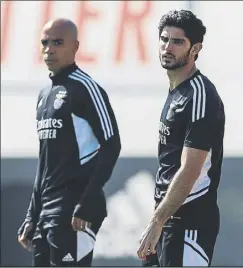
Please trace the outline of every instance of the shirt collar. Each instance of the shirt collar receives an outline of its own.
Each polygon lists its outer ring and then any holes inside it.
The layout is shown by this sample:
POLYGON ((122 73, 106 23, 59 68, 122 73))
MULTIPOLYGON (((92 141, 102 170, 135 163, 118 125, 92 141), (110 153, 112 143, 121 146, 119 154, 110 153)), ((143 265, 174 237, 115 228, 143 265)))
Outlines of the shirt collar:
POLYGON ((75 62, 74 63, 62 69, 61 71, 54 75, 49 74, 49 78, 52 80, 53 84, 57 84, 58 83, 64 79, 65 80, 69 74, 73 72, 77 69, 78 69, 78 67, 75 62))
POLYGON ((182 87, 189 81, 193 79, 197 76, 201 74, 200 70, 198 68, 197 71, 192 75, 183 81, 172 90, 171 91, 169 87, 169 94, 171 94, 178 90, 178 88, 182 87))

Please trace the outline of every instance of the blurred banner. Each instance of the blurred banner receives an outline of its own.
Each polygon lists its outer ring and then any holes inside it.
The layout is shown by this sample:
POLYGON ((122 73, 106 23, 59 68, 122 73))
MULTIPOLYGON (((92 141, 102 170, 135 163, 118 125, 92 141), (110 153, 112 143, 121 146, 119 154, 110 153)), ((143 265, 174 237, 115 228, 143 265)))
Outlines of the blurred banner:
POLYGON ((122 156, 156 156, 158 122, 161 110, 168 91, 168 84, 165 70, 161 69, 158 57, 158 24, 162 15, 170 9, 191 8, 203 21, 207 28, 203 49, 200 53, 197 64, 201 71, 214 82, 225 104, 226 116, 225 153, 230 156, 243 156, 242 136, 235 133, 243 133, 243 126, 238 103, 243 97, 242 85, 243 81, 242 71, 243 67, 243 32, 241 27, 243 23, 241 13, 243 6, 241 1, 222 2, 210 1, 99 1, 1 1, 1 48, 2 126, 2 156, 9 156, 36 156, 38 147, 35 127, 35 118, 34 109, 38 92, 45 84, 49 83, 48 72, 39 55, 40 30, 44 23, 51 18, 62 16, 70 18, 78 24, 79 32, 80 48, 77 57, 77 62, 82 69, 87 72, 107 90, 118 120, 123 142, 122 156), (16 115, 11 107, 15 107, 21 120, 16 120, 16 115), (24 130, 15 135, 15 128, 24 130))
POLYGON ((9 81, 18 80, 25 82, 27 77, 33 81, 41 81, 46 79, 46 69, 42 62, 39 52, 40 40, 40 31, 44 24, 49 20, 56 17, 68 17, 77 24, 79 31, 80 48, 77 54, 77 61, 84 68, 102 82, 107 84, 126 85, 148 85, 153 81, 161 84, 159 77, 160 69, 158 62, 157 52, 158 35, 157 26, 162 13, 166 12, 172 8, 185 8, 188 2, 180 1, 175 1, 171 2, 163 1, 31 1, 1 1, 2 48, 1 52, 2 78, 9 81), (153 78, 147 74, 152 70, 157 70, 157 73, 153 73, 153 78))
POLYGON ((36 158, 38 154, 38 143, 35 118, 35 109, 38 92, 49 81, 48 72, 39 55, 40 32, 43 25, 50 19, 57 17, 66 17, 73 20, 78 26, 79 32, 80 48, 77 55, 77 64, 103 86, 107 92, 116 115, 120 131, 122 143, 121 156, 110 180, 105 187, 109 217, 105 221, 98 236, 94 262, 95 266, 115 266, 140 265, 136 253, 140 235, 150 218, 153 208, 154 177, 157 167, 157 150, 159 121, 161 110, 168 92, 168 81, 165 70, 161 68, 158 56, 158 24, 162 15, 172 9, 190 9, 202 19, 207 28, 203 49, 196 63, 198 67, 216 86, 225 104, 226 116, 225 143, 225 156, 218 198, 221 211, 221 229, 215 252, 213 265, 232 266, 243 265, 242 251, 243 201, 243 143, 242 137, 243 129, 241 108, 243 77, 243 43, 242 18, 243 2, 239 1, 64 1, 1 1, 1 158, 1 265, 19 266, 30 265, 30 254, 17 245, 16 232, 23 219, 30 199, 36 166, 36 158))

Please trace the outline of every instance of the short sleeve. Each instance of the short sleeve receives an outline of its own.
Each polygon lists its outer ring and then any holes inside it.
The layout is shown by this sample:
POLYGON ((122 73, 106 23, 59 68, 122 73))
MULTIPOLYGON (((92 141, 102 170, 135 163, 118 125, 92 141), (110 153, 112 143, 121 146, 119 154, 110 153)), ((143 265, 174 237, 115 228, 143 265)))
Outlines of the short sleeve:
POLYGON ((187 111, 187 123, 185 135, 184 146, 202 150, 209 151, 212 147, 214 138, 215 130, 217 119, 217 109, 213 99, 206 95, 205 90, 201 95, 195 93, 198 93, 194 91, 194 94, 191 100, 188 104, 187 111))
POLYGON ((184 146, 197 149, 208 151, 212 148, 213 134, 213 129, 211 125, 210 120, 207 120, 205 117, 194 122, 191 121, 188 126, 185 137, 184 146))

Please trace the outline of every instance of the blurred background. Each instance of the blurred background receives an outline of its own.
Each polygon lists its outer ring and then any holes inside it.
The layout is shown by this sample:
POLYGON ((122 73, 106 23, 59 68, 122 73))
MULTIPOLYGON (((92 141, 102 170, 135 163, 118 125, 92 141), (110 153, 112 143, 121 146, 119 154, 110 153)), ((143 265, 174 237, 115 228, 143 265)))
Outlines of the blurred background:
POLYGON ((154 179, 157 167, 157 149, 159 118, 168 90, 167 74, 160 66, 158 55, 158 24, 162 15, 172 9, 191 9, 203 22, 207 28, 203 49, 200 53, 197 65, 201 71, 214 82, 225 104, 226 116, 225 151, 218 200, 221 211, 221 227, 215 250, 213 266, 239 266, 243 264, 243 129, 241 103, 243 99, 243 30, 243 20, 242 16, 243 2, 237 1, 96 1, 1 1, 1 266, 31 266, 31 255, 19 246, 16 239, 16 232, 23 220, 28 206, 35 176, 38 150, 38 143, 35 120, 35 108, 37 95, 41 87, 48 83, 48 73, 39 55, 39 41, 40 31, 45 22, 54 17, 66 17, 72 19, 79 28, 80 49, 77 55, 77 63, 106 89, 118 121, 122 142, 121 155, 110 180, 105 187, 109 217, 105 221, 98 235, 93 266, 135 266, 141 264, 136 255, 139 239, 152 214, 153 206, 154 179))

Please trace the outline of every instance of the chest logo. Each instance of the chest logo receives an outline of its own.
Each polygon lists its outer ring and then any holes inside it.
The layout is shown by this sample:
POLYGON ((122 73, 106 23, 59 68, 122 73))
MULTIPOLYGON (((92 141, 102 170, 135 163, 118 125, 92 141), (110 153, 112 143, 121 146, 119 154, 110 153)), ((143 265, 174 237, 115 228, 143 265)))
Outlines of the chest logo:
POLYGON ((183 112, 187 104, 187 100, 186 98, 181 96, 178 100, 173 100, 171 104, 170 105, 169 109, 167 113, 166 120, 170 121, 174 121, 174 118, 176 113, 180 113, 183 112))
POLYGON ((67 97, 67 92, 64 90, 59 91, 56 95, 56 99, 54 101, 53 106, 55 110, 56 108, 56 110, 61 108, 64 102, 65 102, 64 99, 65 98, 67 97))

